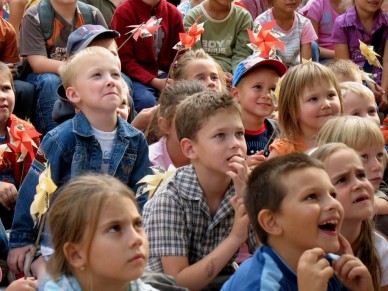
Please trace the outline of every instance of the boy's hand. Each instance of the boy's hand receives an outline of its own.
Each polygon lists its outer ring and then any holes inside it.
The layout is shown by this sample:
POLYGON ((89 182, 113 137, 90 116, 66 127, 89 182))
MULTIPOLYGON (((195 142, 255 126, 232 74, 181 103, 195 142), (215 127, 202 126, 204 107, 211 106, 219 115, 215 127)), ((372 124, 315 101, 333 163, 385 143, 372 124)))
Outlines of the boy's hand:
POLYGON ((262 162, 266 160, 266 157, 262 154, 264 154, 264 151, 262 150, 252 155, 248 156, 246 161, 249 168, 250 167, 254 167, 261 163, 262 162))
POLYGON ((298 291, 311 290, 327 290, 327 284, 333 275, 334 271, 330 265, 329 261, 321 257, 325 256, 325 252, 320 248, 316 248, 305 251, 299 259, 297 269, 298 291))
POLYGON ((22 247, 14 248, 10 249, 7 259, 7 264, 11 271, 15 273, 16 274, 20 273, 24 271, 24 265, 26 254, 31 250, 31 246, 30 245, 22 247))
POLYGON ((244 158, 242 157, 237 156, 233 156, 229 161, 229 165, 228 165, 231 170, 226 173, 233 181, 236 193, 237 196, 242 197, 242 194, 246 186, 247 179, 250 172, 249 168, 244 158))
POLYGON ((248 237, 248 235, 249 223, 250 223, 248 215, 246 211, 245 206, 243 203, 243 198, 236 195, 235 196, 231 198, 231 203, 233 208, 235 212, 233 225, 232 228, 230 235, 239 245, 247 241, 248 237))
POLYGON ((28 277, 25 279, 26 278, 21 278, 12 282, 5 290, 7 291, 11 291, 30 290, 37 290, 38 285, 38 281, 33 277, 28 277))
POLYGON ((153 117, 157 111, 159 107, 159 105, 156 105, 156 106, 149 108, 142 109, 134 119, 131 123, 132 126, 140 130, 141 131, 145 131, 148 127, 153 117))
POLYGON ((11 210, 14 206, 15 205, 18 192, 16 188, 13 184, 5 182, 0 182, 0 204, 4 206, 7 210, 11 210))
POLYGON ((173 79, 167 78, 162 79, 156 78, 155 78, 151 80, 150 85, 159 91, 162 91, 166 85, 170 85, 173 84, 173 79))

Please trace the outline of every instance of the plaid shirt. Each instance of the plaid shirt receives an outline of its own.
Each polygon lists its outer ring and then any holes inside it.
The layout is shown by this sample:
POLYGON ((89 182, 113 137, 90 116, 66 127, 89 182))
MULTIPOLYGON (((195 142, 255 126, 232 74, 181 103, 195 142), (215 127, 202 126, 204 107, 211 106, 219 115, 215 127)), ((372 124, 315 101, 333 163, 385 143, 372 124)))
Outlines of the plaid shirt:
MULTIPOLYGON (((189 165, 178 169, 175 175, 171 177, 169 181, 162 185, 152 199, 149 200, 144 207, 143 212, 144 227, 150 242, 150 257, 148 262, 147 269, 158 272, 163 272, 161 260, 161 256, 183 256, 188 257, 190 266, 205 257, 219 245, 231 232, 234 219, 234 211, 230 203, 230 199, 235 195, 235 190, 233 184, 228 188, 222 201, 215 215, 212 217, 202 190, 200 186, 193 165, 189 165)), ((251 228, 248 243, 250 252, 253 252, 256 244, 255 237, 251 228)), ((237 251, 226 267, 228 271, 237 254, 237 251)))

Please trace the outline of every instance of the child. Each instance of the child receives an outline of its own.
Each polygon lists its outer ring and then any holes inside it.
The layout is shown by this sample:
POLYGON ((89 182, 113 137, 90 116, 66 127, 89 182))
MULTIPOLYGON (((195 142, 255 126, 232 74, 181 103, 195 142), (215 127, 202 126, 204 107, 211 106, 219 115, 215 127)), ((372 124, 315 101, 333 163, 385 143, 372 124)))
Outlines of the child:
POLYGON ((247 241, 251 253, 255 245, 255 238, 248 228, 249 221, 242 203, 241 194, 247 175, 248 168, 245 162, 246 146, 239 107, 231 95, 207 91, 189 97, 179 104, 176 111, 175 124, 178 138, 181 143, 182 152, 190 159, 191 164, 177 169, 176 173, 171 178, 168 183, 162 185, 150 200, 145 205, 143 214, 145 230, 150 242, 150 258, 147 268, 157 272, 163 272, 174 277, 178 286, 186 287, 192 290, 199 290, 209 286, 219 289, 222 284, 232 272, 231 265, 242 244, 247 241))
MULTIPOLYGON (((388 200, 387 195, 379 190, 380 184, 383 179, 383 174, 387 159, 385 150, 383 137, 378 126, 372 121, 366 118, 362 118, 354 116, 344 116, 334 118, 326 123, 319 133, 317 140, 317 146, 332 142, 341 142, 354 149, 360 155, 368 179, 371 183, 378 198, 375 201, 375 212, 379 219, 386 219, 388 212, 388 200)), ((387 234, 385 224, 377 224, 377 228, 387 234)))
POLYGON ((340 230, 341 234, 348 240, 352 247, 353 252, 367 267, 372 277, 374 290, 384 289, 388 288, 388 243, 384 237, 373 231, 373 225, 369 218, 374 215, 374 205, 373 188, 366 176, 362 163, 358 154, 352 149, 341 143, 329 143, 319 147, 311 153, 312 156, 319 159, 324 163, 325 169, 329 176, 336 190, 337 198, 344 208, 344 220, 340 230))
POLYGON ((342 59, 332 59, 325 62, 325 66, 327 67, 333 72, 337 79, 339 83, 346 82, 348 81, 362 83, 362 76, 361 74, 362 72, 358 66, 352 61, 347 59, 348 60, 342 59))
POLYGON ((149 132, 157 131, 157 137, 161 139, 149 146, 149 157, 152 165, 156 166, 157 165, 167 170, 171 164, 177 168, 189 164, 190 160, 183 154, 180 143, 177 136, 175 125, 175 118, 176 108, 178 104, 189 96, 205 91, 206 89, 200 81, 185 81, 183 80, 166 87, 162 92, 159 101, 159 109, 155 116, 155 128, 150 130, 149 132))
MULTIPOLYGON (((91 47, 83 49, 67 62, 61 69, 61 76, 68 98, 80 111, 74 118, 63 123, 46 135, 30 170, 20 190, 10 237, 10 245, 12 249, 8 258, 8 266, 16 273, 22 271, 25 254, 29 249, 28 245, 34 242, 37 230, 33 225, 29 210, 40 174, 46 168, 47 162, 51 167, 51 177, 56 185, 60 186, 71 178, 88 171, 90 172, 105 173, 116 177, 133 189, 138 189, 136 183, 146 175, 152 173, 149 168, 148 147, 143 134, 130 126, 127 122, 117 116, 116 109, 123 103, 122 82, 119 63, 109 50, 99 47, 91 47)), ((42 239, 42 253, 46 243, 42 239)), ((51 250, 47 248, 47 255, 51 255, 51 250)))
POLYGON ((370 89, 363 85, 359 83, 355 82, 344 82, 340 83, 341 93, 343 100, 343 111, 344 115, 351 115, 369 118, 375 122, 380 127, 380 119, 377 112, 377 107, 375 101, 373 93, 370 89))
POLYGON ((61 82, 59 75, 59 70, 63 63, 66 57, 66 45, 69 34, 76 29, 86 23, 95 24, 99 24, 106 27, 106 23, 98 9, 87 5, 77 1, 57 0, 40 0, 39 2, 27 9, 20 26, 20 55, 27 58, 28 63, 32 70, 31 74, 25 73, 26 80, 37 88, 37 100, 35 120, 35 124, 40 133, 45 134, 57 125, 52 119, 52 112, 54 104, 57 98, 56 91, 61 82), (80 8, 85 6, 86 12, 82 15, 80 8))
POLYGON ((295 66, 287 71, 282 81, 279 96, 279 124, 282 134, 280 138, 275 140, 270 147, 271 152, 269 157, 281 155, 296 151, 303 152, 315 146, 315 142, 316 136, 324 123, 331 117, 340 115, 342 111, 342 101, 338 84, 335 77, 331 71, 319 63, 309 62, 308 63, 295 66))
POLYGON ((367 0, 353 0, 353 6, 347 9, 345 13, 337 17, 332 32, 332 39, 334 43, 335 53, 335 57, 339 59, 350 59, 355 62, 358 66, 368 73, 376 74, 375 79, 376 83, 382 87, 383 93, 381 97, 380 96, 375 100, 379 103, 380 109, 385 110, 388 108, 388 101, 387 97, 388 87, 388 63, 385 61, 386 57, 385 47, 387 43, 388 31, 388 15, 381 10, 382 0, 371 3, 367 0), (359 40, 370 46, 373 46, 373 50, 380 55, 379 59, 383 67, 382 69, 369 64, 364 55, 361 53, 359 40))
POLYGON ((179 33, 183 31, 182 17, 176 7, 164 0, 128 0, 117 8, 112 19, 111 27, 122 34, 117 40, 118 47, 123 46, 119 51, 123 72, 130 77, 133 82, 133 96, 136 111, 139 112, 144 108, 150 108, 157 104, 157 97, 167 82, 171 82, 171 80, 166 80, 167 74, 176 52, 172 47, 179 42, 179 33), (128 37, 127 33, 132 29, 126 27, 132 25, 138 25, 149 20, 151 16, 156 19, 162 18, 161 27, 154 33, 153 37, 139 38, 136 42, 133 38, 126 42, 128 37))
MULTIPOLYGON (((281 62, 274 59, 265 59, 261 58, 256 55, 252 55, 238 65, 233 80, 231 92, 241 106, 243 123, 245 130, 245 139, 247 143, 247 155, 259 157, 262 152, 267 157, 269 153, 269 146, 278 134, 277 122, 266 118, 274 111, 274 105, 272 101, 272 91, 274 91, 279 78, 283 76, 288 68, 281 62)), ((252 167, 255 163, 249 165, 252 167)))
MULTIPOLYGON (((32 156, 28 153, 23 161, 19 161, 21 153, 13 150, 5 151, 1 154, 0 171, 0 217, 8 230, 11 227, 18 190, 26 175, 32 162, 32 156)), ((0 114, 0 144, 4 146, 11 142, 14 137, 10 134, 15 130, 9 131, 11 127, 35 131, 33 125, 15 116, 13 113, 15 102, 15 90, 12 73, 7 65, 0 61, 0 107, 2 108, 0 114)), ((33 140, 37 147, 41 144, 40 143, 39 135, 36 131, 36 136, 32 136, 33 140)), ((36 153, 37 148, 33 147, 33 152, 36 153)))
POLYGON ((311 43, 317 39, 317 36, 312 25, 310 20, 295 11, 301 2, 301 0, 290 2, 286 0, 272 0, 272 7, 257 17, 254 22, 254 27, 276 20, 276 24, 272 30, 281 34, 279 38, 285 45, 285 51, 278 50, 277 48, 276 53, 287 66, 293 66, 302 63, 302 58, 306 60, 310 60, 312 56, 311 49, 311 43))
POLYGON ((232 0, 221 1, 213 0, 206 0, 192 9, 187 15, 184 20, 184 24, 186 29, 192 26, 197 19, 201 16, 198 22, 203 23, 205 31, 201 36, 200 41, 196 42, 194 49, 202 48, 220 64, 227 77, 227 83, 231 83, 232 76, 239 62, 247 58, 252 52, 246 44, 250 41, 246 30, 252 28, 252 19, 248 11, 241 7, 233 4, 232 0))
POLYGON ((106 290, 157 290, 139 280, 143 273, 148 257, 149 250, 147 238, 142 227, 142 220, 132 191, 125 185, 111 176, 99 175, 83 175, 75 178, 65 185, 59 192, 49 212, 48 222, 55 252, 48 261, 48 270, 53 279, 45 285, 45 290, 106 290))
POLYGON ((174 81, 181 80, 196 80, 203 81, 207 88, 216 92, 226 92, 226 87, 225 78, 222 69, 218 63, 208 54, 202 49, 196 50, 189 50, 184 53, 177 61, 172 70, 172 77, 174 81))
POLYGON ((244 195, 244 201, 253 229, 260 240, 264 245, 256 250, 254 256, 243 263, 227 283, 223 286, 223 290, 343 290, 340 281, 351 290, 373 290, 371 277, 367 269, 360 260, 353 256, 345 239, 339 235, 339 231, 344 215, 342 206, 336 199, 335 190, 320 162, 299 152, 269 160, 258 165, 250 175, 244 195), (342 246, 346 252, 337 260, 330 263, 328 253, 338 252, 342 246))

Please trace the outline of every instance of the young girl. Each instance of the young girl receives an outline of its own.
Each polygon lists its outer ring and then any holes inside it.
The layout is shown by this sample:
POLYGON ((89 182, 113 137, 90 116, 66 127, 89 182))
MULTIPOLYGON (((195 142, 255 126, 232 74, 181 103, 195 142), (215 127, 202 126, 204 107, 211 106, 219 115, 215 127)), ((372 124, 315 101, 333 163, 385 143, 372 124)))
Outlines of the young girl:
POLYGON ((287 0, 271 0, 272 7, 257 17, 254 22, 254 27, 276 20, 276 24, 272 30, 281 34, 279 38, 285 45, 285 51, 277 49, 276 53, 286 65, 291 66, 302 63, 302 59, 310 60, 312 56, 311 49, 311 42, 316 40, 317 36, 312 25, 310 20, 295 11, 301 2, 300 0, 293 1, 291 2, 287 0))
POLYGON ((47 270, 52 278, 45 286, 45 290, 157 290, 139 280, 142 275, 149 255, 148 241, 142 226, 142 220, 132 191, 125 185, 113 177, 104 175, 84 175, 73 179, 61 189, 49 212, 48 221, 55 253, 49 259, 47 270))
POLYGON ((371 1, 365 0, 353 0, 353 6, 347 9, 345 13, 337 17, 332 32, 332 39, 334 43, 335 53, 335 58, 342 59, 351 59, 361 68, 368 73, 376 74, 375 81, 381 86, 384 93, 381 98, 381 103, 379 98, 375 99, 380 103, 379 106, 386 110, 388 103, 387 97, 388 89, 388 62, 385 61, 388 57, 388 53, 385 47, 387 45, 388 29, 388 15, 380 9, 384 0, 371 1), (370 46, 373 46, 373 50, 380 55, 379 59, 383 69, 370 65, 360 50, 360 45, 359 40, 370 46))
POLYGON ((179 58, 174 66, 172 71, 171 76, 175 81, 180 80, 198 80, 204 82, 207 88, 214 91, 219 92, 226 92, 226 83, 224 74, 220 65, 208 54, 202 49, 196 50, 190 50, 186 52, 179 58))
POLYGON ((316 136, 324 123, 331 117, 340 115, 342 111, 342 100, 340 96, 340 90, 334 75, 329 69, 318 63, 312 62, 295 66, 287 71, 281 84, 278 109, 279 113, 279 124, 281 131, 281 137, 275 140, 270 147, 271 151, 269 157, 284 155, 296 151, 303 152, 315 146, 316 136))
POLYGON ((363 117, 369 118, 379 126, 380 126, 380 119, 377 112, 377 108, 374 96, 372 91, 368 88, 360 83, 354 82, 344 82, 340 84, 341 92, 343 99, 343 111, 344 115, 350 115, 363 117))
POLYGON ((352 149, 341 143, 331 143, 321 146, 310 154, 321 160, 330 179, 336 190, 336 197, 341 203, 344 209, 344 220, 342 224, 340 232, 347 239, 351 245, 354 253, 367 267, 372 277, 374 290, 388 290, 388 243, 383 237, 374 231, 372 222, 370 218, 374 214, 373 192, 373 188, 366 176, 362 163, 358 154, 352 149))
POLYGON ((180 143, 177 136, 175 126, 175 114, 177 105, 183 100, 192 95, 207 90, 200 81, 187 81, 183 80, 166 87, 162 92, 159 101, 160 107, 153 120, 147 133, 148 143, 155 142, 149 146, 149 157, 151 162, 154 166, 158 165, 167 170, 170 165, 177 167, 183 166, 189 164, 190 161, 182 152, 180 143))
POLYGON ((383 177, 384 170, 386 163, 386 153, 384 147, 384 140, 379 128, 374 122, 366 118, 362 118, 354 116, 343 116, 331 119, 324 125, 319 133, 317 140, 317 145, 322 145, 329 142, 341 142, 354 149, 360 155, 368 179, 371 183, 374 189, 376 197, 375 202, 375 212, 379 221, 377 224, 377 228, 388 235, 388 228, 384 222, 388 217, 388 198, 386 194, 379 190, 383 177))

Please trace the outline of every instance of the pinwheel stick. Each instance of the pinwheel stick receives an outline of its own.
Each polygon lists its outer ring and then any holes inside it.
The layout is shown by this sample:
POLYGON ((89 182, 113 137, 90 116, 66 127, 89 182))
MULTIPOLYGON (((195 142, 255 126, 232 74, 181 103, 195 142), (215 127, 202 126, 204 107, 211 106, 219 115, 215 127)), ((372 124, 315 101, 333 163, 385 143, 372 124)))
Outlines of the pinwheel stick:
POLYGON ((145 25, 144 21, 143 23, 140 24, 132 33, 133 34, 130 34, 128 38, 122 43, 118 49, 118 51, 132 38, 135 33, 145 25))
POLYGON ((166 79, 165 83, 163 88, 165 88, 168 82, 168 80, 171 74, 172 70, 173 66, 174 68, 175 62, 176 62, 179 55, 183 50, 184 49, 180 48, 177 51, 177 52, 170 66, 166 79))

